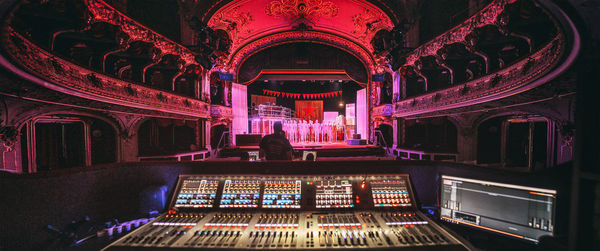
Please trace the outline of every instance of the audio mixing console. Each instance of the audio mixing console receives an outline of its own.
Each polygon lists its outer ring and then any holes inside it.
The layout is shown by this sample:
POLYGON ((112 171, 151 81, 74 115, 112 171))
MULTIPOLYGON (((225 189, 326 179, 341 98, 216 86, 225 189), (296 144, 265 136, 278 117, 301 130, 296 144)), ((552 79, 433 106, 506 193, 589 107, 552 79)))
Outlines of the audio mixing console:
POLYGON ((321 249, 354 249, 369 250, 373 249, 406 250, 468 250, 462 242, 417 210, 412 189, 408 175, 326 176, 217 176, 181 175, 168 212, 149 223, 109 245, 105 250, 178 250, 199 249, 216 250, 229 249, 233 250, 288 249, 298 250, 321 249))

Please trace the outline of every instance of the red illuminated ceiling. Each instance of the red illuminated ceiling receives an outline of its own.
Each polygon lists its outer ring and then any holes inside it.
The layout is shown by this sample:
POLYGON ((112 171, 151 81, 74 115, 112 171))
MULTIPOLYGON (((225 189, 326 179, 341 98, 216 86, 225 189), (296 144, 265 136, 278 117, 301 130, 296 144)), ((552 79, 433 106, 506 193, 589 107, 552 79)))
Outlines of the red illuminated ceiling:
POLYGON ((370 41, 375 33, 382 29, 392 30, 393 24, 389 17, 381 10, 375 6, 363 0, 243 0, 229 3, 220 9, 209 19, 208 24, 212 29, 221 29, 227 31, 233 41, 231 52, 235 52, 249 43, 262 37, 290 30, 302 23, 309 26, 313 30, 329 33, 357 44, 372 52, 370 41))

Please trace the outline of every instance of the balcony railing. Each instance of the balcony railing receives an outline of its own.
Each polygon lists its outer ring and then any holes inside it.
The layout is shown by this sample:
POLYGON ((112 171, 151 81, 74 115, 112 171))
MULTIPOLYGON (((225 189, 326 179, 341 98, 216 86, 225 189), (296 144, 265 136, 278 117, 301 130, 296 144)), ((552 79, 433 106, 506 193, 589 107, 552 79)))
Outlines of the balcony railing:
POLYGON ((210 106, 210 113, 212 117, 224 119, 222 118, 230 119, 230 121, 233 117, 232 109, 233 108, 220 105, 214 105, 214 104, 210 106))
POLYGON ((543 84, 534 81, 547 74, 561 62, 565 49, 565 37, 561 34, 559 34, 539 50, 528 57, 496 72, 471 81, 445 89, 425 94, 412 98, 402 100, 395 103, 395 109, 394 116, 401 117, 459 107, 480 103, 497 99, 521 92, 543 84))
POLYGON ((211 152, 207 150, 201 150, 203 151, 198 151, 181 153, 169 155, 151 156, 142 156, 138 157, 138 161, 179 161, 177 162, 186 161, 203 161, 211 157, 211 152))
POLYGON ((380 117, 385 117, 392 116, 394 112, 394 108, 392 104, 382 104, 384 105, 380 105, 373 108, 372 116, 377 117, 382 116, 380 117))
POLYGON ((402 148, 397 148, 393 150, 393 153, 397 158, 407 160, 420 160, 441 161, 456 162, 458 154, 456 153, 433 152, 421 150, 408 149, 402 148))
POLYGON ((179 56, 187 65, 197 63, 193 54, 189 49, 153 31, 121 13, 103 1, 101 0, 85 0, 86 4, 92 15, 94 21, 105 22, 117 26, 133 40, 151 43, 162 52, 162 55, 170 54, 179 56))
POLYGON ((428 56, 436 55, 438 51, 446 45, 454 43, 460 43, 464 42, 466 36, 471 33, 477 28, 492 24, 496 24, 500 15, 504 10, 509 0, 494 0, 494 1, 466 21, 426 43, 420 46, 407 56, 405 66, 414 65, 416 61, 420 58, 428 56))
MULTIPOLYGON (((574 63, 581 47, 581 39, 574 24, 564 12, 556 5, 550 1, 542 0, 536 0, 536 4, 548 18, 549 25, 554 25, 558 32, 554 35, 549 35, 545 43, 535 49, 529 45, 529 52, 516 62, 501 66, 501 69, 465 83, 455 84, 448 88, 430 92, 414 97, 407 98, 394 102, 394 117, 402 117, 468 106, 496 100, 527 91, 542 85, 557 77, 574 63)), ((432 56, 444 64, 439 50, 448 45, 459 43, 464 45, 467 50, 472 49, 477 50, 468 36, 479 28, 488 25, 497 26, 500 32, 510 33, 508 20, 507 5, 512 1, 502 0, 495 0, 475 15, 464 22, 419 47, 407 56, 405 66, 408 71, 413 70, 420 76, 425 77, 419 72, 420 59, 432 56)))
POLYGON ((249 113, 251 117, 266 118, 279 118, 286 119, 295 117, 295 112, 291 109, 286 107, 273 105, 265 105, 261 104, 254 108, 249 108, 249 113))
POLYGON ((210 117, 209 105, 205 102, 195 99, 146 87, 96 72, 63 59, 47 51, 36 45, 7 25, 1 39, 4 50, 13 60, 21 68, 41 79, 39 84, 51 89, 72 95, 99 101, 138 108, 154 110, 198 117, 210 117))

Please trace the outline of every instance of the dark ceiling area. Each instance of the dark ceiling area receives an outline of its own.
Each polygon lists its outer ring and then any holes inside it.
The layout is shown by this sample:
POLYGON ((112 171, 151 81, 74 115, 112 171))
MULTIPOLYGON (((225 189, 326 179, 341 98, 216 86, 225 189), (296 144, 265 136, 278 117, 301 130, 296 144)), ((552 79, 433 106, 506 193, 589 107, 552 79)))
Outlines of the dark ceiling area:
POLYGON ((243 62, 238 73, 238 83, 245 83, 257 78, 261 71, 265 69, 328 69, 345 70, 349 77, 362 83, 367 83, 367 71, 363 63, 356 57, 340 49, 330 46, 314 43, 306 43, 292 43, 275 46, 263 50, 253 55, 243 62))
MULTIPOLYGON (((384 11, 390 18, 395 25, 399 25, 409 28, 418 26, 420 43, 425 42, 467 19, 470 15, 488 4, 492 0, 486 0, 474 5, 470 5, 468 0, 438 0, 434 1, 414 0, 369 0, 369 2, 384 11)), ((124 7, 120 1, 106 1, 111 5, 145 25, 175 41, 180 41, 179 21, 190 20, 193 16, 206 23, 214 13, 231 2, 231 0, 210 0, 192 1, 170 0, 129 0, 124 7)))

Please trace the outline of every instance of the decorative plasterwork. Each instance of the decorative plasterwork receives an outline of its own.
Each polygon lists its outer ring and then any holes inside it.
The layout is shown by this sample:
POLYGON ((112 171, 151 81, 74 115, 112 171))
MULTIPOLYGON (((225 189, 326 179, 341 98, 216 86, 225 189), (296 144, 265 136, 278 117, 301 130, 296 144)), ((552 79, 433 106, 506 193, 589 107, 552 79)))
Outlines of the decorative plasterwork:
POLYGON ((249 56, 267 47, 289 42, 298 42, 307 41, 331 45, 347 51, 356 56, 365 66, 369 74, 373 72, 375 65, 374 60, 368 50, 358 44, 335 35, 316 31, 288 31, 267 36, 245 45, 239 50, 231 54, 231 60, 222 69, 226 71, 233 71, 237 74, 243 60, 249 56))
POLYGON ((365 43, 370 43, 371 38, 373 37, 376 32, 382 29, 388 29, 389 27, 393 27, 393 25, 388 17, 382 12, 376 12, 366 8, 362 12, 352 16, 352 20, 354 27, 352 34, 359 38, 359 39, 365 43))
POLYGON ((234 43, 232 46, 236 46, 235 42, 239 41, 239 36, 245 37, 251 35, 253 31, 250 27, 250 23, 255 20, 249 12, 244 12, 239 10, 239 7, 235 7, 228 12, 220 12, 214 15, 209 21, 208 26, 214 29, 221 29, 227 31, 231 38, 234 43))
POLYGON ((93 21, 100 22, 105 22, 117 26, 125 33, 129 36, 131 40, 138 41, 142 41, 154 44, 154 46, 160 50, 162 55, 170 54, 179 56, 184 61, 186 65, 197 64, 194 56, 190 50, 142 25, 121 13, 101 0, 84 0, 91 14, 93 21))
POLYGON ((402 117, 460 107, 494 100, 512 95, 538 86, 546 82, 535 81, 547 74, 558 65, 565 50, 565 43, 563 35, 561 33, 538 51, 526 58, 497 72, 469 82, 438 91, 403 100, 395 103, 394 117, 402 117))
POLYGON ((338 8, 336 4, 330 1, 314 0, 272 0, 266 5, 265 10, 266 15, 276 18, 286 17, 295 18, 306 18, 311 20, 315 20, 321 17, 332 18, 338 15, 338 8))
MULTIPOLYGON (((233 41, 230 52, 241 50, 243 46, 251 45, 253 41, 279 33, 295 30, 306 30, 332 34, 354 42, 364 48, 371 54, 372 48, 370 41, 374 34, 381 29, 391 30, 394 26, 389 17, 380 9, 366 0, 241 0, 231 2, 222 7, 209 19, 208 23, 211 28, 216 29, 223 27, 218 20, 227 17, 231 19, 243 10, 245 15, 252 17, 252 21, 246 22, 246 26, 229 33, 233 41), (244 32, 245 29, 252 32, 244 32)), ((226 67, 233 67, 231 57, 226 67)))
POLYGON ((216 118, 222 119, 225 118, 232 119, 233 117, 232 109, 233 108, 220 105, 210 105, 210 113, 211 117, 216 118))
POLYGON ((393 115, 394 111, 394 106, 391 104, 382 104, 384 105, 380 105, 373 108, 373 111, 372 116, 375 117, 390 117, 393 115))
POLYGON ((126 106, 159 111, 196 117, 209 117, 209 108, 208 104, 199 100, 190 98, 167 92, 157 90, 118 79, 90 70, 60 58, 34 44, 8 26, 1 39, 4 51, 12 57, 19 67, 44 80, 40 84, 48 88, 68 94, 103 102, 126 106))
POLYGON ((508 3, 508 0, 495 0, 475 15, 468 19, 464 22, 430 41, 420 46, 407 56, 405 66, 414 66, 415 63, 419 58, 428 56, 437 55, 438 50, 447 45, 455 43, 465 43, 466 45, 465 37, 476 29, 487 25, 494 24, 502 26, 499 19, 500 14, 504 11, 505 7, 508 3))

